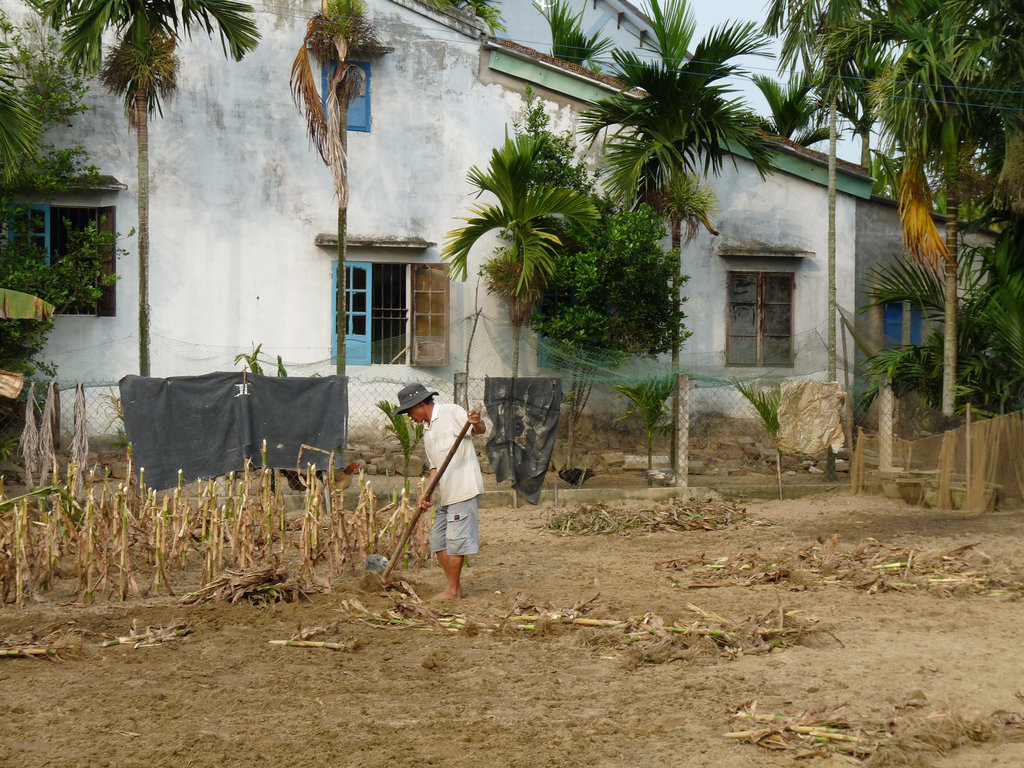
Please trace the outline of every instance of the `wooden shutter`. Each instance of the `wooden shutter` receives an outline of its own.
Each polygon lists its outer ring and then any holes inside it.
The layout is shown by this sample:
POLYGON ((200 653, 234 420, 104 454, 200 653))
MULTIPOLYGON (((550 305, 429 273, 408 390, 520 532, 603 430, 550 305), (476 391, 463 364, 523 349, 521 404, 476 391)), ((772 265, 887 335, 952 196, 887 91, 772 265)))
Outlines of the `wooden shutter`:
MULTIPOLYGON (((102 295, 98 301, 96 309, 98 316, 116 316, 116 280, 114 282, 102 287, 102 295)), ((116 234, 116 206, 98 207, 97 231, 116 234)), ((104 276, 116 275, 116 256, 117 252, 116 243, 111 243, 107 249, 105 266, 103 272, 104 276)))
POLYGON ((412 327, 411 364, 420 366, 445 367, 449 364, 449 282, 446 264, 414 264, 410 266, 412 273, 412 284, 411 321, 412 327))

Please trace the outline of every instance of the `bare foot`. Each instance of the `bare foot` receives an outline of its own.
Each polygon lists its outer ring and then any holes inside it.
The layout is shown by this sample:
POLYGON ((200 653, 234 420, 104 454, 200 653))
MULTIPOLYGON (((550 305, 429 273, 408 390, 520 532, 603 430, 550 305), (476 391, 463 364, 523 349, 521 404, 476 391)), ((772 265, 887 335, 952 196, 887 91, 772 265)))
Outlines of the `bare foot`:
POLYGON ((461 587, 456 591, 447 589, 429 599, 432 601, 464 597, 465 593, 461 587))

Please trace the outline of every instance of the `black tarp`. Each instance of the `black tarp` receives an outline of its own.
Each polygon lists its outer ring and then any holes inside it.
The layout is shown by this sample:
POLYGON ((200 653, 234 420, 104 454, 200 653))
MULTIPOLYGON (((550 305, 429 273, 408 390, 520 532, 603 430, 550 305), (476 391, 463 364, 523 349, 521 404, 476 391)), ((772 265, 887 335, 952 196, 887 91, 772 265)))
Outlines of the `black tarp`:
MULTIPOLYGON (((263 439, 267 440, 267 467, 294 468, 303 445, 331 452, 342 449, 347 440, 347 378, 338 376, 289 378, 270 377, 240 372, 220 372, 203 375, 163 378, 125 376, 119 383, 126 435, 131 443, 135 468, 144 468, 146 485, 157 490, 177 485, 179 468, 186 483, 243 469, 247 460, 261 467, 263 439)), ((321 452, 304 450, 303 464, 314 463, 325 469, 330 458, 321 452)))
POLYGON ((537 504, 550 462, 554 446, 562 396, 561 378, 532 377, 516 378, 496 378, 486 377, 484 402, 493 425, 492 432, 485 448, 498 483, 513 477, 512 487, 532 504, 537 504))

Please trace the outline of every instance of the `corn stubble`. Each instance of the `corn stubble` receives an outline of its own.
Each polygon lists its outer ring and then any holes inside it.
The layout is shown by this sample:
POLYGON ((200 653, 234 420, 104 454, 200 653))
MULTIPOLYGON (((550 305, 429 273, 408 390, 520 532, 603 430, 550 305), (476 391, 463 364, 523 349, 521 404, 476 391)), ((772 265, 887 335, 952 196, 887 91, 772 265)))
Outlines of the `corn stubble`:
MULTIPOLYGON (((345 509, 344 488, 334 483, 334 472, 317 473, 315 465, 309 465, 301 509, 294 511, 272 469, 252 467, 219 480, 202 481, 190 495, 181 481, 175 489, 160 493, 146 486, 144 472, 124 483, 95 477, 71 464, 50 486, 37 488, 26 495, 8 498, 0 477, 0 605, 45 601, 45 593, 71 580, 71 600, 91 603, 100 600, 139 598, 162 593, 172 597, 186 585, 192 598, 233 600, 238 592, 247 600, 289 599, 300 593, 330 591, 333 581, 361 572, 368 553, 391 554, 413 512, 406 491, 380 503, 369 481, 360 472, 358 500, 352 510, 345 509)), ((400 565, 417 569, 430 557, 428 521, 421 520, 407 543, 400 565)))

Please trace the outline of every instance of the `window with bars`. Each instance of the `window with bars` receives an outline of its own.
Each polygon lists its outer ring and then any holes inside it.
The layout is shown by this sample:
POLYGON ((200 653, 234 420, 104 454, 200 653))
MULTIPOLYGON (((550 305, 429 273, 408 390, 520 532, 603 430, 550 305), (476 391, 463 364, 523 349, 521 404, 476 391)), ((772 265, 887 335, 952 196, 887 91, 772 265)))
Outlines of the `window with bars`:
MULTIPOLYGON (((47 204, 33 204, 15 207, 9 221, 8 235, 11 241, 23 240, 33 246, 51 269, 65 260, 74 258, 76 236, 94 225, 97 232, 116 234, 115 206, 89 207, 58 206, 47 204)), ((102 248, 103 265, 94 278, 102 293, 98 300, 74 303, 61 309, 61 314, 112 316, 116 315, 116 282, 100 285, 104 278, 116 274, 116 246, 110 237, 110 244, 102 248)), ((87 269, 81 264, 74 269, 87 269)))
POLYGON ((346 364, 357 365, 386 364, 407 364, 423 366, 447 366, 449 357, 448 307, 449 295, 447 265, 435 264, 416 264, 346 261, 346 364))
POLYGON ((727 282, 728 303, 726 360, 730 365, 793 366, 793 330, 792 326, 794 282, 793 272, 728 272, 727 282))

